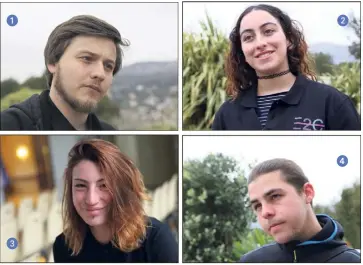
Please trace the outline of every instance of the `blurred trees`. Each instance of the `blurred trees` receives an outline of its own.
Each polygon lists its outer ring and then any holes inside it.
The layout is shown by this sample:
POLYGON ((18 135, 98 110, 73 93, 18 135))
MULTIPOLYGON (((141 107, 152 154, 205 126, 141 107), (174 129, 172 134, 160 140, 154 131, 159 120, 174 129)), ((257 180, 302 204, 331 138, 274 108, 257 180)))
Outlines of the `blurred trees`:
POLYGON ((246 180, 242 172, 238 170, 237 162, 233 159, 220 154, 210 155, 199 160, 192 160, 185 162, 183 170, 183 262, 233 262, 238 261, 241 255, 236 249, 236 241, 240 240, 248 232, 248 228, 254 219, 253 214, 248 206, 247 185, 246 180))
POLYGON ((29 77, 22 85, 22 87, 29 87, 30 89, 43 90, 47 89, 47 83, 46 79, 45 72, 41 75, 43 76, 38 77, 34 76, 35 77, 29 77))
POLYGON ((235 255, 236 256, 240 258, 241 257, 245 254, 251 251, 261 247, 274 241, 272 237, 263 232, 263 230, 257 228, 252 230, 245 236, 238 241, 235 242, 233 251, 235 255))
POLYGON ((358 112, 360 113, 361 91, 360 72, 361 62, 354 62, 352 63, 343 63, 333 69, 333 73, 328 75, 330 78, 330 84, 334 87, 338 89, 342 92, 349 96, 353 102, 358 112))
POLYGON ((103 120, 108 121, 113 124, 113 122, 110 122, 110 120, 119 116, 120 108, 117 103, 113 101, 107 96, 105 96, 99 103, 95 112, 99 119, 103 120))
POLYGON ((333 71, 333 59, 331 55, 320 52, 318 53, 312 54, 315 64, 315 70, 318 75, 322 75, 328 73, 332 73, 333 71))
POLYGON ((17 91, 21 88, 20 87, 19 83, 15 80, 11 78, 6 80, 5 80, 1 82, 1 99, 8 95, 9 94, 17 91))
POLYGON ((354 41, 349 47, 349 51, 356 59, 360 61, 361 57, 361 20, 354 17, 353 18, 349 23, 349 26, 354 32, 357 37, 357 42, 354 41))
POLYGON ((361 224, 361 187, 360 183, 355 183, 352 187, 344 189, 341 194, 341 200, 335 204, 330 207, 318 205, 314 206, 315 213, 328 214, 339 222, 343 227, 345 236, 345 240, 353 247, 360 250, 361 244, 361 224))
POLYGON ((16 91, 6 95, 5 97, 1 99, 1 111, 2 111, 8 108, 12 105, 20 102, 30 97, 34 94, 39 94, 43 91, 39 90, 35 90, 28 88, 17 88, 16 91))

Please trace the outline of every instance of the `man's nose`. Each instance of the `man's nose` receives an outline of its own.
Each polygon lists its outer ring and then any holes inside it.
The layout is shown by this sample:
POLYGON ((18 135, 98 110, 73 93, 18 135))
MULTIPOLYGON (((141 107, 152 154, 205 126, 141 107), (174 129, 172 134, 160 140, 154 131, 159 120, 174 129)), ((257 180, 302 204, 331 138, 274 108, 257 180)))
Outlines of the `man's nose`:
POLYGON ((275 212, 274 208, 270 205, 268 204, 264 204, 266 205, 262 205, 262 211, 261 215, 263 218, 268 219, 272 216, 274 216, 275 212))
POLYGON ((104 66, 103 62, 95 62, 93 66, 92 72, 91 75, 92 78, 96 78, 101 80, 102 81, 104 80, 106 75, 104 66))

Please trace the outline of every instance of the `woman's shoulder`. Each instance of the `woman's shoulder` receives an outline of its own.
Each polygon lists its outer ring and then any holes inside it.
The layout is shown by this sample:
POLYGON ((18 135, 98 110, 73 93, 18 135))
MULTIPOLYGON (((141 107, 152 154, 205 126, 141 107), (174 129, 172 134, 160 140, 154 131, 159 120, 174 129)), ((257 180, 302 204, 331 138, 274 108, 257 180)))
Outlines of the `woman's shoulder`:
POLYGON ((147 234, 143 246, 148 256, 148 260, 152 262, 178 262, 178 248, 176 239, 168 225, 164 223, 153 217, 148 217, 147 234))
POLYGON ((56 252, 60 252, 65 253, 63 252, 68 252, 68 248, 66 242, 64 233, 61 233, 56 237, 54 242, 53 245, 53 251, 56 252))
POLYGON ((167 224, 162 222, 156 218, 148 216, 147 218, 146 235, 146 244, 149 242, 161 241, 168 240, 170 239, 172 234, 171 230, 167 224))
POLYGON ((166 226, 167 228, 167 225, 163 223, 156 218, 154 217, 148 216, 147 219, 147 226, 146 224, 147 230, 147 236, 151 236, 157 234, 160 230, 165 229, 166 226))
POLYGON ((304 87, 309 88, 309 92, 320 95, 324 95, 329 97, 329 98, 333 97, 334 98, 339 98, 344 100, 345 99, 349 97, 337 88, 331 85, 332 84, 323 83, 323 81, 317 80, 313 80, 306 77, 305 76, 305 81, 308 85, 304 87))
POLYGON ((65 245, 65 237, 64 233, 59 234, 55 239, 54 244, 55 245, 65 245))
POLYGON ((55 238, 55 240, 53 244, 53 249, 54 261, 57 262, 66 262, 68 259, 70 255, 69 249, 66 244, 65 235, 62 233, 55 238))

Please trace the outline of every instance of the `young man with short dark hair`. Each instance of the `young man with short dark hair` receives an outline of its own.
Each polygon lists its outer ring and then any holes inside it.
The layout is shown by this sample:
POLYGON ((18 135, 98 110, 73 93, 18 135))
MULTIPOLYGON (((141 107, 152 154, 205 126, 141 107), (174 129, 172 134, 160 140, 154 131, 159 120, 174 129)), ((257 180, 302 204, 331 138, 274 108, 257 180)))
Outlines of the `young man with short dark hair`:
POLYGON ((277 262, 281 263, 288 262, 311 263, 337 262, 342 263, 355 262, 360 263, 360 255, 356 250, 349 248, 343 240, 344 231, 342 227, 337 221, 326 215, 315 215, 312 207, 312 203, 315 193, 313 186, 308 180, 303 171, 297 164, 292 161, 284 159, 273 159, 261 163, 253 169, 248 179, 248 192, 252 208, 257 216, 258 221, 264 231, 273 237, 276 242, 268 245, 263 246, 242 256, 239 262, 251 262, 266 263, 277 262))
POLYGON ((107 93, 112 84, 113 76, 120 70, 122 63, 122 51, 120 46, 129 46, 128 41, 123 39, 117 29, 108 23, 93 16, 81 15, 73 18, 57 26, 49 36, 44 52, 47 82, 49 89, 44 91, 39 95, 34 95, 28 99, 7 109, 1 113, 1 130, 115 130, 112 126, 99 120, 93 112, 101 100, 107 93))

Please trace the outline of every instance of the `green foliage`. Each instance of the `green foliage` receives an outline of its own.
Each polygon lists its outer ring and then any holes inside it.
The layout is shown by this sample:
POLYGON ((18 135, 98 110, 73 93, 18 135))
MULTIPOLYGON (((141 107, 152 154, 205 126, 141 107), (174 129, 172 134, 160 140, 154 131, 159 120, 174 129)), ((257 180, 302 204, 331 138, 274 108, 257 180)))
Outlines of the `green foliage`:
POLYGON ((331 56, 331 55, 320 52, 318 53, 312 54, 315 64, 315 69, 317 74, 320 75, 333 72, 333 60, 331 56))
POLYGON ((259 229, 256 229, 252 230, 245 236, 238 241, 234 243, 234 247, 233 251, 234 255, 240 257, 249 252, 258 248, 262 246, 273 242, 274 241, 272 237, 263 232, 263 230, 259 229))
POLYGON ((156 130, 165 131, 163 130, 168 131, 175 131, 179 130, 174 126, 169 124, 155 124, 149 127, 145 128, 145 130, 156 130))
POLYGON ((228 49, 228 41, 224 34, 215 27, 207 14, 207 22, 200 22, 203 31, 200 35, 189 33, 183 33, 183 112, 183 128, 187 130, 201 130, 210 128, 213 121, 214 115, 220 106, 226 99, 225 89, 227 80, 224 71, 224 57, 228 49))
POLYGON ((11 78, 9 79, 7 79, 1 82, 1 99, 2 99, 9 94, 10 94, 19 90, 20 89, 19 84, 17 81, 11 78))
POLYGON ((39 90, 34 90, 27 88, 21 88, 21 89, 6 96, 2 99, 1 100, 1 111, 2 111, 8 108, 12 105, 23 101, 31 96, 35 94, 39 94, 43 91, 39 90))
POLYGON ((361 232, 360 234, 361 226, 360 227, 361 219, 361 202, 360 197, 361 187, 360 183, 355 183, 352 187, 344 189, 342 192, 340 201, 334 205, 330 207, 318 205, 314 206, 314 210, 316 214, 326 214, 330 216, 335 219, 343 226, 345 234, 345 240, 352 246, 357 249, 360 249, 361 245, 361 232))
POLYGON ((315 214, 325 214, 330 216, 335 219, 337 218, 336 215, 334 207, 332 207, 321 205, 316 205, 313 207, 314 209, 315 214))
POLYGON ((335 206, 337 219, 341 223, 344 229, 346 238, 351 245, 355 248, 360 249, 361 245, 361 232, 360 234, 361 226, 361 196, 360 191, 361 193, 361 187, 360 183, 356 183, 352 188, 348 188, 343 190, 341 197, 341 201, 335 206))
POLYGON ((105 96, 99 103, 95 112, 96 115, 102 120, 109 121, 113 119, 114 117, 118 117, 119 116, 120 108, 117 103, 109 99, 108 96, 105 96))
POLYGON ((247 231, 247 228, 253 220, 253 214, 248 206, 247 185, 246 180, 238 168, 236 161, 221 154, 210 155, 200 160, 192 160, 184 163, 183 176, 183 262, 232 262, 237 261, 240 257, 235 255, 233 251, 234 247, 234 242, 238 241, 247 231))
POLYGON ((351 98, 358 112, 360 112, 360 104, 361 100, 360 89, 361 84, 360 79, 360 62, 355 62, 353 63, 344 63, 339 65, 339 66, 334 68, 333 74, 329 75, 331 79, 331 85, 347 95, 351 98))
POLYGON ((358 60, 360 60, 361 56, 361 20, 354 17, 352 17, 354 18, 350 21, 349 26, 354 32, 357 37, 358 41, 357 42, 353 42, 349 47, 349 52, 358 60))
POLYGON ((48 89, 47 84, 45 73, 43 75, 39 77, 33 76, 28 78, 21 86, 23 87, 27 87, 31 89, 37 90, 41 89, 42 90, 48 89))

